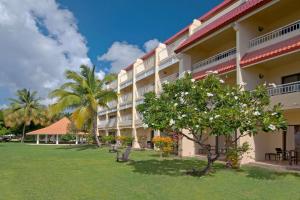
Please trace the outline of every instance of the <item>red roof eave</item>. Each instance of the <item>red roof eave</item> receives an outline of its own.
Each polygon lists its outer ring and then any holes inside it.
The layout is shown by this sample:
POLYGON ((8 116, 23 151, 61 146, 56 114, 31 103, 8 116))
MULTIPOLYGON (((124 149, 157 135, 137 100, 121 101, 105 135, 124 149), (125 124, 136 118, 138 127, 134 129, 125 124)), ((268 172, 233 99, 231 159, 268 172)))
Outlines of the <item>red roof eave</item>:
POLYGON ((200 21, 206 21, 215 15, 219 12, 221 11, 235 2, 237 1, 235 0, 224 0, 223 2, 215 7, 205 14, 199 18, 197 19, 200 21))
POLYGON ((278 56, 295 51, 300 49, 300 36, 297 36, 290 39, 271 45, 264 48, 253 51, 248 53, 242 58, 240 63, 241 67, 245 67, 249 65, 257 63, 261 61, 265 60, 278 56))
POLYGON ((192 44, 202 39, 212 33, 220 29, 242 17, 260 7, 272 1, 273 0, 248 0, 248 1, 227 13, 223 16, 217 19, 203 28, 198 31, 194 34, 188 39, 179 46, 174 52, 178 53, 192 44))
POLYGON ((194 79, 197 80, 203 79, 207 74, 207 72, 212 71, 217 71, 219 75, 220 74, 224 74, 224 73, 232 71, 236 69, 236 59, 233 59, 229 61, 223 63, 210 68, 209 69, 200 71, 195 73, 193 76, 194 79))

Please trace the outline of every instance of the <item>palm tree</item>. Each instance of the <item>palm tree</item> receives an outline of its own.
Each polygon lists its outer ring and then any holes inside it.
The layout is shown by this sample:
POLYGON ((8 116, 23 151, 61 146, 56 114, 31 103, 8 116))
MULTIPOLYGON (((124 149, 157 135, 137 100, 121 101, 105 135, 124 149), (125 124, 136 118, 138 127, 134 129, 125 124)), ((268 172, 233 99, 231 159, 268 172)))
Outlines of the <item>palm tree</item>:
POLYGON ((77 128, 80 129, 85 125, 88 126, 95 140, 98 147, 101 147, 99 140, 97 136, 97 110, 99 106, 106 107, 108 102, 113 100, 117 98, 117 93, 112 90, 105 89, 105 84, 115 79, 115 75, 108 75, 102 80, 98 79, 95 74, 95 65, 92 69, 87 66, 83 65, 82 64, 80 73, 74 71, 66 70, 66 78, 71 81, 66 83, 59 88, 51 92, 50 95, 51 98, 57 98, 57 102, 53 104, 51 110, 55 113, 64 111, 71 110, 72 112, 71 118, 77 128))
POLYGON ((37 97, 37 92, 33 91, 32 93, 31 91, 26 89, 21 89, 23 90, 19 90, 16 92, 16 96, 15 100, 14 98, 9 99, 10 103, 10 104, 9 108, 5 111, 4 119, 5 123, 6 126, 11 127, 16 127, 22 125, 23 125, 21 142, 24 142, 26 127, 27 126, 29 126, 33 121, 35 124, 39 124, 39 115, 42 109, 42 107, 40 103, 39 104, 40 98, 37 97))

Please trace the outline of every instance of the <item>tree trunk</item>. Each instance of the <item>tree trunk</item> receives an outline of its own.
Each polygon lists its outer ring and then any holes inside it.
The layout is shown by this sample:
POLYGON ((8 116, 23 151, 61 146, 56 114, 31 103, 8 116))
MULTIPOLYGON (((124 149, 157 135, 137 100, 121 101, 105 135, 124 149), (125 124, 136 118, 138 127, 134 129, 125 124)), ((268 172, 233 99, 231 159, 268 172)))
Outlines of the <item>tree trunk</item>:
POLYGON ((101 144, 97 135, 98 130, 97 129, 97 112, 95 112, 93 117, 92 124, 92 133, 94 136, 94 137, 97 147, 101 147, 101 144))
POLYGON ((24 123, 22 133, 21 143, 23 143, 25 138, 25 133, 26 123, 24 123))

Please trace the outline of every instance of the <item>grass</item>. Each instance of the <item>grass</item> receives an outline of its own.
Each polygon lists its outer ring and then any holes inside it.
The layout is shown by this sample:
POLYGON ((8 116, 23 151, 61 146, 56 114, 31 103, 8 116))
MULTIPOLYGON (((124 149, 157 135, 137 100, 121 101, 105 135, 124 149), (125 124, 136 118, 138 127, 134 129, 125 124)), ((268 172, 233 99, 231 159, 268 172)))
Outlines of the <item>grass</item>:
POLYGON ((161 161, 155 152, 133 152, 131 157, 133 161, 129 163, 115 163, 115 154, 108 153, 107 149, 96 149, 91 146, 84 146, 78 147, 72 146, 40 146, 16 144, 0 144, 0 199, 11 200, 23 199, 34 200, 56 199, 60 200, 73 199, 98 199, 105 200, 116 199, 145 200, 150 199, 169 200, 184 199, 192 200, 211 199, 260 199, 300 199, 300 177, 296 174, 278 173, 258 168, 246 167, 238 171, 229 170, 220 165, 216 165, 216 172, 208 176, 199 178, 185 175, 185 170, 189 170, 195 166, 202 167, 205 163, 196 159, 176 159, 172 158, 161 161))

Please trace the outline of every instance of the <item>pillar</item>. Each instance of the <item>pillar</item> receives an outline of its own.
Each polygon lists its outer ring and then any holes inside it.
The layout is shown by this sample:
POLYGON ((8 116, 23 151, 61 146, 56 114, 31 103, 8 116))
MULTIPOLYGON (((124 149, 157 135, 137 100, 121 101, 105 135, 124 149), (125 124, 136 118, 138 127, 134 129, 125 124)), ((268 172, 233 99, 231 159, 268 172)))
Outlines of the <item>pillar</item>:
POLYGON ((45 135, 45 144, 48 144, 48 135, 45 135))
POLYGON ((191 72, 192 70, 192 66, 191 57, 188 55, 184 54, 180 54, 178 55, 179 61, 179 77, 182 77, 183 76, 185 72, 191 72))
POLYGON ((59 137, 60 136, 56 135, 56 144, 59 144, 59 137))
POLYGON ((132 147, 135 148, 140 148, 140 146, 138 142, 137 133, 136 128, 133 128, 132 131, 133 142, 132 147))
MULTIPOLYGON (((179 142, 178 152, 179 156, 184 157, 194 156, 195 154, 195 144, 194 142, 190 140, 185 137, 182 137, 181 141, 180 139, 179 142)), ((192 137, 192 135, 190 135, 188 130, 183 130, 183 133, 192 137)))
POLYGON ((78 142, 78 135, 76 134, 75 143, 77 146, 78 142))
POLYGON ((39 144, 39 135, 36 135, 36 144, 39 144))

